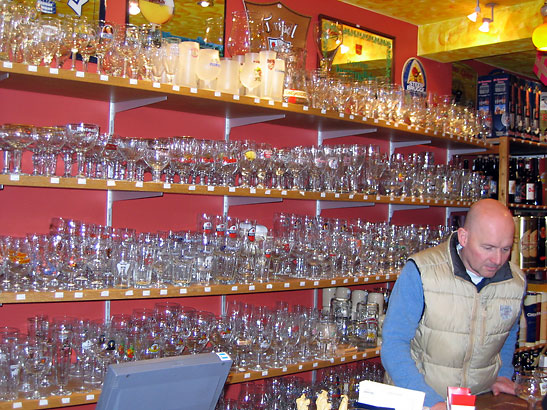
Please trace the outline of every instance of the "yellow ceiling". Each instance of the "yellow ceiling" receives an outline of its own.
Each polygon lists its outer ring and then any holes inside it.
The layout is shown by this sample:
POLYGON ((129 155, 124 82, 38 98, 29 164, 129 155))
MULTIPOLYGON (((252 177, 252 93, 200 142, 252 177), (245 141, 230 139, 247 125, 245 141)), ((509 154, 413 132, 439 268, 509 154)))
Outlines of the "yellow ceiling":
POLYGON ((478 59, 492 65, 529 76, 533 76, 532 68, 536 53, 530 37, 533 29, 542 22, 540 8, 544 4, 544 0, 493 0, 496 4, 494 11, 494 21, 488 34, 477 31, 482 17, 491 17, 490 8, 486 6, 487 0, 480 0, 481 16, 476 24, 465 18, 476 8, 477 0, 413 0, 412 2, 391 0, 339 0, 346 3, 407 22, 418 26, 418 55, 442 62, 448 62, 472 59, 478 59))

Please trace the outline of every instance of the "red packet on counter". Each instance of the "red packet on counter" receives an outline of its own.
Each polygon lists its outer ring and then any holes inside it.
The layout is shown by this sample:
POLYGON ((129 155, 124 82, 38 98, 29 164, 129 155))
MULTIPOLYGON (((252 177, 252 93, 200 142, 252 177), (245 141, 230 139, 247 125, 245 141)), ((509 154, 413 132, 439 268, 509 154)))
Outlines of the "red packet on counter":
POLYGON ((453 387, 448 387, 447 392, 447 406, 448 410, 475 410, 475 402, 476 396, 472 395, 469 388, 453 387))

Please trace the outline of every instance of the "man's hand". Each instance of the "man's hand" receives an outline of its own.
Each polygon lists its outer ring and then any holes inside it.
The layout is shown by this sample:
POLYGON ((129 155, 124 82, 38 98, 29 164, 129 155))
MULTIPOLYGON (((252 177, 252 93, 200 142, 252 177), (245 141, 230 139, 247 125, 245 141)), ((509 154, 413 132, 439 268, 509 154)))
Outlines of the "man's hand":
POLYGON ((500 394, 501 393, 505 393, 513 395, 515 395, 514 383, 509 379, 505 377, 497 377, 496 381, 495 382, 491 387, 493 395, 496 396, 500 394))
POLYGON ((429 409, 432 410, 447 410, 446 403, 447 402, 438 402, 429 409))

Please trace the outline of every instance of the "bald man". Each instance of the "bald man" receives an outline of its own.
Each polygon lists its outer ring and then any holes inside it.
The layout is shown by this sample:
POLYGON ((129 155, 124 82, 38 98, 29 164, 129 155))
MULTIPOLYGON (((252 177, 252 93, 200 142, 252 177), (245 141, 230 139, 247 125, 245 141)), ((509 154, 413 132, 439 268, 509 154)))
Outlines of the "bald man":
POLYGON ((525 277, 521 270, 509 261, 513 241, 514 225, 511 213, 501 202, 491 199, 484 199, 473 204, 467 215, 464 226, 450 236, 447 242, 412 255, 402 270, 391 295, 382 333, 383 340, 381 356, 389 382, 402 387, 426 392, 425 405, 434 410, 446 409, 445 399, 448 386, 469 387, 474 395, 491 390, 496 395, 501 392, 515 394, 511 378, 513 373, 512 358, 516 342, 520 312, 526 286, 525 277))

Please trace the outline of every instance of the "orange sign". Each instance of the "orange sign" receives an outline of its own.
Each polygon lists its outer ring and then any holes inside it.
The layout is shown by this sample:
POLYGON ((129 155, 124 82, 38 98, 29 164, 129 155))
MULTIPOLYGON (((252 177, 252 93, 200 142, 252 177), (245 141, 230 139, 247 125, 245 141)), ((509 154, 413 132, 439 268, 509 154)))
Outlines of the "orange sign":
POLYGON ((279 42, 289 45, 294 48, 305 49, 308 29, 311 18, 310 16, 305 16, 295 12, 284 5, 280 2, 263 4, 259 4, 245 1, 245 6, 247 11, 260 13, 263 16, 266 35, 270 48, 276 49, 279 42))

